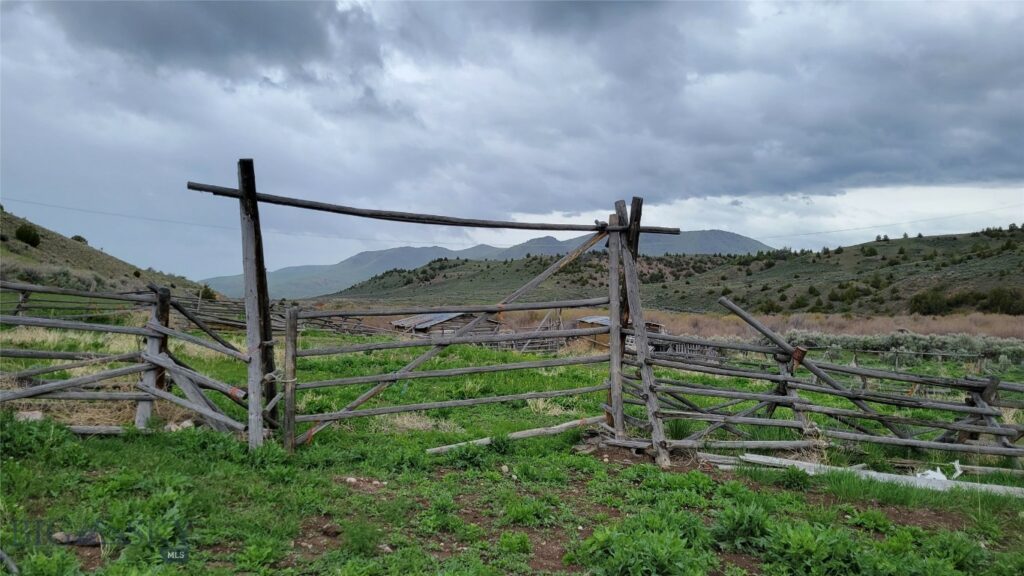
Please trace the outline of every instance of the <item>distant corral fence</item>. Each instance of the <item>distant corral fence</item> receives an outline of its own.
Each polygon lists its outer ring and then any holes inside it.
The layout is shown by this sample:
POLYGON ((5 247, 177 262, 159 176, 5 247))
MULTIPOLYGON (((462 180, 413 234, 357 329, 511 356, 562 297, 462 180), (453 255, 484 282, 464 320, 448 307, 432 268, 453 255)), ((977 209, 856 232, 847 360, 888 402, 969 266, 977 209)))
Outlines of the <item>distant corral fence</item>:
POLYGON ((508 222, 357 208, 257 193, 252 161, 240 160, 238 188, 189 183, 188 188, 238 200, 240 208, 245 294, 239 308, 230 309, 198 299, 176 298, 155 285, 148 294, 103 294, 3 283, 0 288, 25 294, 75 294, 119 303, 119 307, 149 315, 143 327, 81 322, 73 319, 31 317, 27 306, 0 318, 3 324, 136 335, 145 350, 116 356, 5 348, 0 356, 72 361, 8 374, 15 388, 0 392, 0 402, 29 398, 89 400, 128 400, 137 402, 136 426, 145 426, 155 400, 172 402, 199 415, 211 428, 245 433, 251 448, 263 444, 268 429, 276 430, 288 451, 311 441, 318 432, 341 420, 395 413, 476 406, 485 404, 602 393, 604 414, 551 427, 517 432, 512 438, 554 433, 582 424, 597 424, 608 444, 652 450, 658 464, 667 465, 671 449, 815 449, 841 442, 867 443, 1013 457, 1024 456, 1024 426, 1008 421, 1004 411, 1024 408, 1024 385, 994 379, 948 378, 814 361, 806 349, 793 346, 725 297, 719 302, 761 335, 765 344, 726 342, 658 333, 645 323, 636 261, 642 233, 679 233, 676 229, 641 226, 643 199, 616 202, 608 221, 582 225, 508 222), (274 309, 268 295, 259 218, 260 202, 372 219, 445 226, 591 232, 576 248, 496 304, 388 307, 362 310, 329 310, 292 306, 274 309), (608 323, 586 327, 546 326, 543 337, 555 340, 590 338, 608 342, 592 351, 492 365, 422 369, 447 347, 466 343, 517 349, 539 333, 475 330, 501 312, 552 311, 575 308, 607 308, 608 323), (415 404, 379 405, 381 392, 399 382, 573 365, 605 365, 605 376, 587 386, 557 390, 544 386, 507 395, 441 400, 415 404), (455 313, 475 315, 450 332, 413 338, 304 349, 301 333, 308 328, 341 327, 357 332, 366 318, 455 313), (609 252, 607 295, 598 298, 536 302, 526 296, 585 252, 604 242, 609 252), (309 382, 300 372, 300 359, 415 348, 426 349, 399 369, 370 375, 339 374, 309 382), (167 339, 180 339, 246 364, 246 387, 235 387, 202 374, 169 352, 167 339), (343 387, 360 388, 359 396, 336 411, 301 413, 299 396, 310 391, 343 387), (245 350, 238 349, 213 328, 213 318, 234 321, 247 332, 245 350), (95 364, 126 364, 100 373, 54 381, 39 378, 48 373, 95 364), (224 395, 247 410, 245 423, 227 416, 205 395, 208 390, 224 395), (104 380, 141 373, 133 392, 101 392, 104 380), (274 366, 274 330, 284 330, 284 366, 274 366), (202 337, 170 325, 171 310, 182 316, 202 337), (747 359, 750 354, 769 359, 772 369, 747 359))

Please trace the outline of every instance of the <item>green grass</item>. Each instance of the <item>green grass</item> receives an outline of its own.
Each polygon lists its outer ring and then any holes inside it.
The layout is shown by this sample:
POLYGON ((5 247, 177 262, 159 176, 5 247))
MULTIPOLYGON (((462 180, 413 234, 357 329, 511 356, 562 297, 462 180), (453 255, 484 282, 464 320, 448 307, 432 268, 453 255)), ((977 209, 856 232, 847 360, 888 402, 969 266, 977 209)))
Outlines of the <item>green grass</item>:
MULTIPOLYGON (((603 394, 581 397, 429 411, 415 418, 350 419, 327 430, 289 457, 274 442, 251 454, 232 436, 201 430, 79 439, 52 422, 16 423, 8 410, 0 414, 0 546, 20 563, 24 574, 77 574, 83 561, 103 574, 437 574, 525 574, 585 571, 597 574, 738 574, 731 555, 742 554, 767 574, 1017 574, 1024 564, 1024 501, 974 492, 940 493, 876 483, 842 473, 810 477, 791 471, 740 469, 735 474, 664 471, 623 451, 608 458, 572 452, 580 433, 512 442, 501 435, 599 413, 603 394), (106 539, 99 558, 86 558, 82 549, 34 541, 36 525, 42 533, 99 531, 106 539), (471 446, 442 455, 426 456, 425 448, 497 434, 499 439, 487 447, 471 446), (160 551, 184 544, 190 550, 187 564, 164 564, 160 551)), ((607 366, 597 365, 411 381, 391 387, 370 405, 388 405, 590 385, 603 379, 607 366)), ((394 350, 300 360, 299 382, 393 370, 415 356, 415 350, 394 350)), ((520 354, 459 345, 436 357, 423 369, 522 361, 520 354)), ((175 351, 200 371, 234 385, 245 382, 245 365, 179 346, 175 351)), ((366 387, 302 391, 298 398, 302 413, 338 410, 366 387)), ((829 451, 833 463, 867 461, 876 467, 906 452, 865 445, 858 452, 829 451)), ((66 349, 102 350, 116 342, 97 334, 58 341, 66 349)), ((373 340, 307 332, 301 340, 303 348, 373 340)), ((689 374, 694 383, 765 391, 771 386, 689 374)), ((29 361, 4 360, 4 371, 33 364, 29 361)), ((217 398, 226 411, 242 419, 240 408, 217 398)), ((28 340, 18 346, 53 347, 55 342, 28 340)), ((789 432, 772 430, 757 437, 783 438, 789 432)), ((1010 476, 988 480, 1019 484, 1010 476)), ((943 463, 947 455, 927 454, 943 463)))

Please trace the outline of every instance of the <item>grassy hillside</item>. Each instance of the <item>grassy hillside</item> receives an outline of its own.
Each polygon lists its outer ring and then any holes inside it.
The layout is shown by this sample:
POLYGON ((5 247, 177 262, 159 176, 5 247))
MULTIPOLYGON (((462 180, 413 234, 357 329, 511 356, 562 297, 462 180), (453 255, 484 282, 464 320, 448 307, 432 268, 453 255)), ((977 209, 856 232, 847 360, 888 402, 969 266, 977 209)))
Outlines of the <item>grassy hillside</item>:
MULTIPOLYGON (((269 290, 273 298, 305 298, 334 293, 392 269, 413 269, 437 259, 503 260, 520 259, 532 256, 550 256, 569 252, 582 242, 583 236, 566 240, 559 240, 551 236, 543 236, 506 248, 499 248, 483 244, 460 250, 453 250, 442 247, 399 247, 383 250, 361 252, 336 264, 293 266, 269 272, 268 277, 269 290)), ((642 241, 641 254, 660 256, 666 254, 712 254, 716 253, 753 254, 760 250, 773 250, 769 246, 747 237, 719 230, 686 231, 679 235, 655 235, 642 241)), ((232 297, 240 297, 243 292, 243 279, 241 275, 210 278, 204 281, 217 291, 232 297)))
POLYGON ((198 284, 183 277, 164 273, 151 269, 142 269, 89 246, 86 239, 78 236, 73 239, 5 211, 0 211, 0 276, 5 280, 16 281, 87 290, 109 290, 120 291, 144 288, 148 281, 168 287, 175 291, 188 291, 194 294, 199 288, 198 284), (31 226, 37 231, 39 243, 35 247, 19 239, 16 231, 23 226, 31 226))
MULTIPOLYGON (((1015 226, 1008 230, 994 229, 969 234, 880 240, 832 250, 794 252, 782 250, 739 256, 705 255, 671 255, 639 258, 644 299, 651 307, 671 310, 718 311, 716 300, 721 294, 762 313, 823 312, 877 315, 912 312, 939 314, 955 310, 1024 314, 1024 232, 1015 226)), ((432 302, 457 301, 475 302, 496 301, 554 262, 555 256, 532 256, 524 259, 495 262, 441 259, 414 270, 392 270, 335 295, 342 298, 432 302)), ((587 255, 540 287, 537 298, 587 297, 604 294, 607 256, 603 251, 587 255)))

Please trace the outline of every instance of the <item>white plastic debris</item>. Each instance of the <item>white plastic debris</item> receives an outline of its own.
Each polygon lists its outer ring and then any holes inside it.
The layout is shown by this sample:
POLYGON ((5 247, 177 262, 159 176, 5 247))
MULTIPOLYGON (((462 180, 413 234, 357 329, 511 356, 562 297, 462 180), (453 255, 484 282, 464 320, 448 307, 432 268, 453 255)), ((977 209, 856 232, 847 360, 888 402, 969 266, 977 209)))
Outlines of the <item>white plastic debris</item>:
POLYGON ((959 460, 957 460, 953 462, 953 467, 954 465, 955 472, 952 477, 952 479, 956 479, 957 478, 963 474, 963 471, 960 465, 959 460))
POLYGON ((945 474, 938 468, 932 470, 927 470, 923 472, 916 474, 916 477, 921 478, 941 480, 948 480, 945 474))

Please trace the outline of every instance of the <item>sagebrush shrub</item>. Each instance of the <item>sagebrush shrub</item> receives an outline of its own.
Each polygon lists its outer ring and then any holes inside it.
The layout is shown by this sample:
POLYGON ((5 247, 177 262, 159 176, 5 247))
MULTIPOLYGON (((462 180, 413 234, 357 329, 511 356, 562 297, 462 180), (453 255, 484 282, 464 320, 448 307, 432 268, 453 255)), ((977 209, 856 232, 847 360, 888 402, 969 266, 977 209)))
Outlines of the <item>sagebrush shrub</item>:
POLYGON ((28 245, 34 247, 38 247, 41 241, 40 235, 37 229, 33 226, 29 224, 22 224, 15 230, 15 237, 19 240, 28 245))

